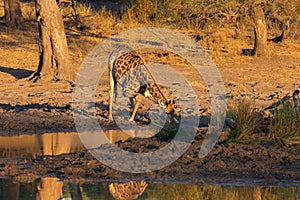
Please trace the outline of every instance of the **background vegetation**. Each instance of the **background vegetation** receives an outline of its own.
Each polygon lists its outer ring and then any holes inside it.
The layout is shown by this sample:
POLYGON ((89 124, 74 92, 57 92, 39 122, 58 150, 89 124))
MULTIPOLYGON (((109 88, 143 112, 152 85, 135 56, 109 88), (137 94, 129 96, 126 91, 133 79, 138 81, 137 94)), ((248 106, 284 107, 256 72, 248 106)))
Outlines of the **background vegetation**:
MULTIPOLYGON (((82 3, 78 2, 76 7, 81 18, 80 22, 82 27, 93 29, 102 29, 102 31, 112 31, 125 28, 130 28, 133 26, 154 25, 167 26, 180 29, 191 29, 195 31, 201 31, 208 28, 227 27, 233 27, 240 31, 252 29, 251 21, 249 17, 249 11, 254 4, 260 2, 264 10, 268 26, 269 31, 274 34, 279 34, 288 19, 291 25, 291 32, 288 34, 293 37, 297 36, 296 28, 300 18, 300 4, 298 0, 228 0, 140 0, 124 0, 117 2, 118 7, 113 9, 108 8, 102 5, 97 4, 97 1, 82 3)), ((70 7, 64 13, 65 17, 75 16, 70 7)))

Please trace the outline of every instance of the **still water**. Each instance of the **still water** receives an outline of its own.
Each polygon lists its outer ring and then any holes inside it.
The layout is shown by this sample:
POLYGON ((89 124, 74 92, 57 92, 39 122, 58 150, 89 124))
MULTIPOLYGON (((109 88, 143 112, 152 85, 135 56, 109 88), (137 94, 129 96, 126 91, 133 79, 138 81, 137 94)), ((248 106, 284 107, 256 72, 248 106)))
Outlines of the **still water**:
MULTIPOLYGON (((15 200, 20 199, 29 200, 33 199, 44 200, 69 199, 81 200, 82 199, 97 199, 101 200, 118 199, 131 200, 129 199, 178 200, 193 200, 208 199, 213 200, 217 199, 242 200, 261 200, 265 199, 270 200, 300 200, 300 186, 286 187, 276 187, 222 186, 218 185, 212 186, 201 186, 189 184, 178 184, 180 183, 165 184, 157 183, 153 184, 149 184, 143 181, 138 181, 122 182, 122 179, 117 182, 102 182, 83 180, 78 181, 79 183, 70 182, 53 177, 46 177, 38 178, 29 182, 19 182, 0 175, 0 200, 15 200)), ((21 159, 28 156, 46 155, 47 156, 56 156, 61 154, 82 151, 84 147, 76 133, 46 133, 42 134, 7 136, 0 136, 0 157, 2 165, 5 165, 5 160, 16 159, 21 159)), ((113 143, 119 140, 124 140, 131 136, 111 132, 106 132, 110 142, 113 143)))
POLYGON ((52 178, 42 178, 30 183, 15 183, 9 179, 4 179, 0 180, 0 200, 13 200, 22 199, 26 200, 37 199, 47 199, 51 200, 60 199, 97 199, 101 200, 126 199, 130 199, 169 200, 182 200, 189 199, 194 200, 203 199, 212 200, 216 199, 245 200, 258 200, 262 199, 275 200, 298 200, 300 196, 299 197, 300 188, 298 187, 273 188, 245 187, 204 186, 176 184, 148 184, 143 181, 134 181, 123 183, 112 183, 90 182, 76 184, 68 182, 64 182, 56 178, 52 178))

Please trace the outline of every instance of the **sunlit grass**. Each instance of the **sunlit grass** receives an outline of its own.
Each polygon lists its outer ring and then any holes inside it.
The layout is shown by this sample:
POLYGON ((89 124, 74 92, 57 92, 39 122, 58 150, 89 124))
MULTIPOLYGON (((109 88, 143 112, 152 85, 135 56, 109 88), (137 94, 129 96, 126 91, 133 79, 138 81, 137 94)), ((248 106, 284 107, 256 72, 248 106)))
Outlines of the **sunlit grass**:
POLYGON ((294 106, 291 101, 286 101, 282 106, 282 108, 278 109, 275 110, 274 116, 270 123, 270 128, 269 137, 273 143, 282 145, 299 144, 300 144, 300 130, 299 123, 297 120, 297 116, 295 111, 294 106))
POLYGON ((229 105, 228 108, 227 114, 229 118, 233 119, 236 123, 238 127, 232 130, 231 131, 229 135, 228 142, 241 142, 248 143, 252 142, 250 137, 254 132, 254 131, 258 124, 260 117, 259 113, 255 110, 255 105, 253 100, 244 99, 237 102, 237 103, 233 105, 229 105))
POLYGON ((114 26, 116 23, 116 16, 111 13, 113 12, 111 12, 104 7, 103 7, 99 10, 93 9, 91 5, 82 3, 78 3, 75 8, 77 16, 75 16, 74 10, 71 6, 61 7, 61 10, 64 17, 68 22, 69 26, 73 26, 75 25, 80 29, 84 31, 88 31, 99 35, 111 32, 114 28, 114 26))

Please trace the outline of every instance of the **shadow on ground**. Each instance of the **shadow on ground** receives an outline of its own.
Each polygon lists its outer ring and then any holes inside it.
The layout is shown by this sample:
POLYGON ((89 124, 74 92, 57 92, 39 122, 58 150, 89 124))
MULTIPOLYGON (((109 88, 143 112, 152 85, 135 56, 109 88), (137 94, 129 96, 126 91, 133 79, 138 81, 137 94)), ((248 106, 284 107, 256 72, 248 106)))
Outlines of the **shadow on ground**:
POLYGON ((0 67, 0 72, 6 73, 9 74, 13 76, 17 79, 22 79, 30 76, 34 71, 23 69, 17 69, 1 66, 0 67))

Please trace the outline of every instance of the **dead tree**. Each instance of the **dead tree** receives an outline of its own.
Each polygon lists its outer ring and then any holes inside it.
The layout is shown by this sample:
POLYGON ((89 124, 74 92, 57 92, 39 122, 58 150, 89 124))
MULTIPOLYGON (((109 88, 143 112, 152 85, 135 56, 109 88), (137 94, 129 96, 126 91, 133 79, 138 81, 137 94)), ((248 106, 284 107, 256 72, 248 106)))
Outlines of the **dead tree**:
POLYGON ((49 80, 70 80, 71 68, 71 64, 68 49, 64 26, 61 13, 55 0, 36 0, 36 15, 38 23, 39 39, 39 63, 36 71, 32 75, 29 80, 37 81, 38 79, 49 80))
POLYGON ((23 21, 22 13, 21 10, 20 1, 18 0, 4 0, 5 19, 5 24, 10 27, 17 28, 21 28, 23 21))
POLYGON ((266 51, 267 41, 267 27, 265 19, 264 14, 262 7, 258 4, 256 5, 254 5, 251 11, 251 17, 253 22, 254 28, 254 37, 255 35, 254 42, 254 55, 261 56, 265 55, 266 51))

